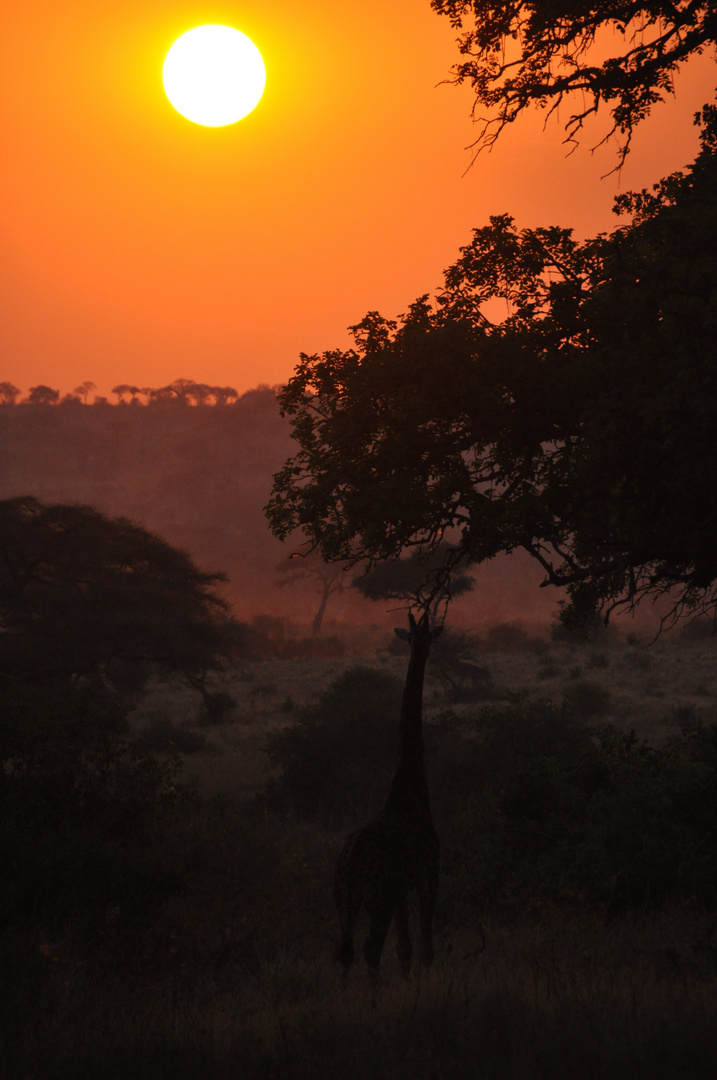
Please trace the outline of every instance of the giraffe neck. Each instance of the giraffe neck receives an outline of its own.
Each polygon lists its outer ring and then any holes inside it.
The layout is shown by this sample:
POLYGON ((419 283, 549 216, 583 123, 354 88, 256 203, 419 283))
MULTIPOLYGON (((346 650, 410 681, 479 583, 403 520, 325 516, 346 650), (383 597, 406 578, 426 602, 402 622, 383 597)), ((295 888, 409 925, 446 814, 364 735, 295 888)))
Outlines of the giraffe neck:
POLYGON ((415 825, 421 823, 428 828, 432 828, 429 794, 425 775, 422 727, 422 692, 427 655, 412 649, 402 701, 399 727, 400 744, 398 765, 381 815, 385 818, 408 821, 415 825))
POLYGON ((422 727, 422 704, 424 677, 428 653, 414 648, 411 652, 402 700, 399 729, 400 736, 399 751, 399 766, 423 770, 424 750, 422 727))

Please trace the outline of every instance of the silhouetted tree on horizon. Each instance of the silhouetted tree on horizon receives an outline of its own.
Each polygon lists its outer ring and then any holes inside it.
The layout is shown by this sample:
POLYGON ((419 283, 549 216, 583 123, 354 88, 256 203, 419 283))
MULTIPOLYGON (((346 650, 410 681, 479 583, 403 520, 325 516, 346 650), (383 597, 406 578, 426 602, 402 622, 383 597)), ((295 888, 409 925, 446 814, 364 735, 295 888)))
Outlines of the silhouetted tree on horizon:
POLYGON ((21 390, 8 381, 0 382, 0 401, 4 404, 14 405, 21 392, 21 390))
MULTIPOLYGON (((110 392, 116 396, 118 405, 140 404, 139 397, 144 395, 146 404, 210 406, 223 407, 234 403, 241 398, 237 390, 230 386, 214 386, 182 377, 163 387, 140 387, 130 384, 117 384, 110 392)), ((30 388, 26 402, 32 404, 49 404, 68 403, 81 400, 88 405, 88 395, 97 388, 95 383, 87 380, 70 393, 61 397, 60 391, 43 384, 30 388)), ((14 404, 21 393, 10 381, 0 382, 0 404, 14 404)), ((106 404, 108 398, 96 395, 94 404, 106 404)), ((264 389, 262 384, 255 389, 264 389)))
POLYGON ((60 399, 60 391, 52 388, 43 384, 38 385, 30 388, 27 399, 28 404, 49 405, 53 405, 58 403, 60 399))
POLYGON ((82 399, 85 405, 87 404, 87 400, 90 392, 97 389, 96 384, 90 380, 86 380, 79 386, 74 389, 73 393, 82 399))

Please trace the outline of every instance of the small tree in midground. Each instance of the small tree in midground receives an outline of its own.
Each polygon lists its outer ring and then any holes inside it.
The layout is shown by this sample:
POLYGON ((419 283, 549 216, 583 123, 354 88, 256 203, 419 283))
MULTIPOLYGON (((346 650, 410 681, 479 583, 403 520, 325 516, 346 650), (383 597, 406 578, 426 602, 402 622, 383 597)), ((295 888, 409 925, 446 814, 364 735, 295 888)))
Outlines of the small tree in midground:
POLYGON ((324 562, 316 551, 309 551, 305 554, 295 553, 276 565, 277 583, 280 587, 291 586, 303 581, 314 582, 320 599, 312 624, 312 636, 317 638, 320 634, 327 606, 330 597, 343 591, 347 584, 345 568, 341 565, 324 562))
POLYGON ((432 603, 439 605, 449 594, 452 599, 473 590, 474 581, 465 569, 452 570, 453 549, 448 544, 438 544, 431 551, 424 552, 419 549, 413 551, 409 557, 379 562, 369 567, 365 573, 356 575, 350 583, 366 598, 374 601, 383 600, 404 601, 412 606, 423 607, 432 603))

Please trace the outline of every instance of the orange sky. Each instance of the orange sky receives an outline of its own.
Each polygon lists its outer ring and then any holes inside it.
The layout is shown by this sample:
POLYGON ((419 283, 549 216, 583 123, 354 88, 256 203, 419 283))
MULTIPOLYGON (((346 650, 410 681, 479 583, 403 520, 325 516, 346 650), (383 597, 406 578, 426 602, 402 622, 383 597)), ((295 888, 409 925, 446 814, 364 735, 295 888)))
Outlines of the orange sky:
POLYGON ((439 84, 458 55, 449 22, 432 14, 427 0, 288 0, 203 3, 178 0, 127 0, 110 4, 87 0, 25 0, 5 7, 0 66, 4 158, 0 207, 3 249, 1 377, 24 389, 41 381, 65 391, 90 378, 105 395, 119 382, 158 386, 180 377, 244 389, 287 379, 301 352, 346 345, 346 327, 372 308, 395 317, 419 294, 434 289, 474 227, 485 224, 490 213, 512 213, 521 225, 571 224, 581 236, 613 227, 612 200, 617 191, 644 186, 693 159, 697 144, 690 115, 714 94, 714 58, 696 60, 677 84, 678 94, 639 132, 622 178, 599 179, 614 163, 613 150, 591 156, 585 146, 567 160, 556 122, 543 134, 540 115, 515 125, 490 155, 482 155, 466 175, 472 138, 469 91, 439 84), (166 50, 184 30, 209 22, 227 23, 247 33, 261 49, 267 68, 267 92, 254 114, 222 130, 200 127, 180 118, 164 97, 160 74, 166 50))

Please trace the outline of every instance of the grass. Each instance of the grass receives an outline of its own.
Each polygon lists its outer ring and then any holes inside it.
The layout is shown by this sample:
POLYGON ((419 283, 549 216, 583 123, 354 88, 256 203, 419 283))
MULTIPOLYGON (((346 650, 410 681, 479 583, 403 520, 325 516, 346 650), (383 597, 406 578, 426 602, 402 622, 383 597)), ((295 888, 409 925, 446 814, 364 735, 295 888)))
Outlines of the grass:
MULTIPOLYGON (((622 731, 634 730, 638 738, 659 744, 681 731, 680 718, 689 714, 695 722, 717 716, 717 637, 692 638, 688 635, 668 635, 651 645, 638 639, 607 635, 598 645, 557 643, 531 635, 512 624, 503 631, 498 628, 483 635, 483 641, 464 658, 489 672, 498 699, 517 694, 523 699, 546 698, 557 701, 579 697, 585 719, 613 725, 622 731)), ((404 678, 406 657, 381 650, 360 657, 253 660, 219 678, 211 688, 230 693, 237 703, 226 724, 212 728, 206 752, 199 748, 187 759, 187 771, 204 794, 226 793, 251 798, 262 790, 272 770, 264 752, 267 736, 293 721, 294 713, 317 698, 340 673, 360 662, 404 678)), ((139 730, 150 728, 163 716, 170 716, 172 724, 208 736, 200 715, 198 695, 189 689, 155 682, 134 716, 139 730)), ((445 686, 429 669, 424 699, 427 722, 447 708, 456 708, 445 686)), ((456 707, 470 709, 476 704, 468 699, 456 707)))
POLYGON ((215 964, 181 981, 165 979, 139 988, 105 972, 100 980, 89 971, 66 972, 56 965, 54 985, 46 989, 46 1007, 15 1052, 23 1064, 11 1076, 52 1080, 91 1075, 99 1080, 267 1077, 319 1078, 484 1078, 490 1080, 649 1078, 653 1080, 712 1080, 717 1066, 716 987, 713 970, 695 944, 706 931, 703 918, 685 912, 666 916, 642 916, 608 926, 589 920, 546 919, 516 927, 497 927, 487 932, 485 950, 468 929, 442 938, 434 971, 405 983, 389 959, 376 1000, 358 964, 345 991, 329 959, 329 942, 295 941, 271 958, 225 969, 215 964))

